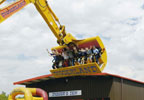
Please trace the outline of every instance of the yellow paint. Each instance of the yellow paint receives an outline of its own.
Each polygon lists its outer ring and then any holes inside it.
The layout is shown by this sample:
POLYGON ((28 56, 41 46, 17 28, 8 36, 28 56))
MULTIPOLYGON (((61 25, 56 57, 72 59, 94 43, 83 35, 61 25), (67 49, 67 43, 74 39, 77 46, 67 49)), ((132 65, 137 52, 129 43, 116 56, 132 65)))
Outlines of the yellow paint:
MULTIPOLYGON (((41 97, 33 97, 33 99, 31 100, 43 100, 43 98, 41 97)), ((24 99, 15 99, 18 100, 26 100, 24 99)))
POLYGON ((11 93, 8 98, 8 100, 15 100, 15 97, 20 94, 23 94, 25 96, 25 100, 33 100, 32 97, 32 93, 27 89, 23 87, 18 87, 20 88, 15 88, 11 93))
POLYGON ((7 0, 0 0, 0 4, 1 4, 7 0))
POLYGON ((36 88, 26 88, 33 94, 31 95, 36 95, 36 88))
POLYGON ((7 19, 7 18, 11 16, 15 13, 17 12, 26 6, 26 5, 30 3, 29 0, 18 0, 18 1, 13 3, 9 5, 4 8, 0 9, 0 23, 7 19))
POLYGON ((15 88, 10 94, 8 98, 8 100, 43 100, 43 98, 41 97, 33 97, 33 95, 36 95, 36 88, 29 88, 21 87, 17 87, 19 88, 15 88), (18 95, 24 95, 24 99, 16 99, 17 94, 18 95))
MULTIPOLYGON (((90 62, 92 61, 88 60, 87 64, 81 65, 77 64, 74 66, 67 67, 51 70, 50 71, 53 75, 53 76, 57 78, 60 77, 66 77, 70 76, 83 75, 91 74, 100 73, 103 71, 106 66, 107 62, 107 56, 105 48, 100 38, 100 37, 97 36, 97 37, 88 38, 83 40, 76 41, 75 43, 78 45, 79 45, 90 42, 96 40, 98 43, 101 49, 105 49, 104 50, 100 58, 99 57, 99 61, 101 65, 100 67, 97 63, 92 63, 90 62), (93 68, 95 68, 98 70, 94 71, 93 71, 93 68), (91 68, 91 66, 95 66, 96 67, 91 68), (87 71, 89 72, 85 72, 85 70, 87 71), (81 73, 80 71, 81 69, 81 73), (86 70, 87 69, 89 70, 86 70)), ((56 47, 52 48, 52 49, 56 49, 58 50, 63 48, 66 46, 60 46, 56 47)))
POLYGON ((61 77, 73 76, 82 75, 86 75, 90 74, 101 73, 101 69, 98 67, 97 63, 88 63, 90 64, 77 65, 73 67, 74 66, 69 67, 61 68, 53 70, 50 70, 54 77, 58 78, 61 77))
MULTIPOLYGON (((76 44, 76 45, 80 45, 84 43, 90 42, 96 40, 98 43, 101 49, 105 49, 104 45, 103 44, 101 40, 97 35, 97 37, 87 38, 89 39, 78 40, 69 33, 66 33, 64 24, 63 27, 60 23, 58 18, 54 13, 48 4, 46 0, 17 0, 17 1, 11 4, 4 8, 0 9, 0 23, 2 22, 14 14, 19 11, 23 8, 30 3, 33 3, 38 11, 41 15, 53 33, 56 37, 60 45, 62 45, 63 46, 55 47, 55 49, 60 49, 66 46, 66 44, 68 44, 72 42, 76 44), (64 45, 63 43, 64 41, 64 45)), ((107 62, 107 57, 106 50, 104 50, 104 51, 99 61, 102 65, 101 67, 95 63, 94 64, 93 62, 94 66, 96 66, 97 70, 95 73, 101 73, 105 67, 107 62)), ((88 64, 84 65, 75 64, 77 65, 73 67, 68 67, 71 69, 79 70, 77 69, 80 67, 86 67, 86 68, 90 66, 89 63, 91 62, 88 62, 88 64)), ((70 76, 68 75, 63 75, 57 76, 58 75, 53 73, 55 73, 59 71, 63 71, 67 69, 67 68, 65 68, 61 69, 51 70, 51 72, 55 75, 55 77, 60 77, 60 76, 64 77, 65 76, 70 76)), ((76 73, 72 73, 72 75, 77 75, 77 74, 76 73)), ((85 73, 80 73, 79 75, 83 75, 85 73)), ((3 2, 5 1, 1 1, 1 3, 3 2)), ((92 72, 88 73, 89 74, 92 72)))
MULTIPOLYGON (((17 1, 12 3, 12 4, 9 5, 4 8, 0 9, 0 23, 4 21, 11 16, 22 9, 23 8, 30 3, 33 3, 38 11, 41 15, 53 33, 56 37, 59 42, 59 45, 63 45, 63 42, 61 41, 64 41, 64 44, 67 44, 73 41, 74 40, 76 40, 72 35, 68 33, 68 35, 65 30, 65 26, 60 24, 58 17, 57 17, 50 7, 47 2, 47 0, 17 0, 17 1)), ((1 1, 0 3, 2 3, 5 1, 1 1)))

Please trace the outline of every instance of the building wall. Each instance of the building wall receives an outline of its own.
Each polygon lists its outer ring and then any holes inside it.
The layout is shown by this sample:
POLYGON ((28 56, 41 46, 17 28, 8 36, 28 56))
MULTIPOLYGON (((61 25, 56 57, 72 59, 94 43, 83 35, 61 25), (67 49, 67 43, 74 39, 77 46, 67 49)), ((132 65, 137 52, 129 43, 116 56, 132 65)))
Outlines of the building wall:
POLYGON ((122 100, 144 100, 144 85, 134 82, 129 81, 127 80, 123 80, 122 91, 122 100))
POLYGON ((76 90, 80 90, 82 91, 82 95, 78 96, 57 97, 49 97, 49 100, 144 100, 144 84, 137 83, 132 81, 119 78, 111 76, 81 76, 78 77, 60 78, 56 79, 52 79, 45 81, 44 80, 38 83, 35 83, 27 85, 27 87, 32 87, 41 88, 45 90, 49 95, 49 92, 54 92, 67 91, 76 90), (106 98, 104 99, 101 98, 106 98))
POLYGON ((119 78, 114 78, 114 80, 112 88, 113 88, 110 94, 111 100, 144 100, 144 84, 137 83, 132 81, 119 78))
POLYGON ((112 88, 110 94, 110 100, 122 100, 121 97, 121 91, 122 93, 121 88, 121 83, 120 79, 116 78, 114 78, 113 81, 112 88))
MULTIPOLYGON (((88 77, 73 77, 57 79, 49 80, 38 83, 33 84, 29 85, 26 86, 29 87, 34 87, 41 88, 48 92, 48 93, 51 92, 65 91, 78 90, 82 90, 82 95, 80 96, 67 97, 63 97, 49 98, 49 100, 57 100, 55 99, 60 100, 76 99, 78 100, 82 99, 89 100, 103 100, 100 98, 109 98, 109 95, 111 90, 112 82, 112 78, 106 77, 96 77, 90 76, 88 77)), ((107 100, 109 99, 104 99, 107 100)))

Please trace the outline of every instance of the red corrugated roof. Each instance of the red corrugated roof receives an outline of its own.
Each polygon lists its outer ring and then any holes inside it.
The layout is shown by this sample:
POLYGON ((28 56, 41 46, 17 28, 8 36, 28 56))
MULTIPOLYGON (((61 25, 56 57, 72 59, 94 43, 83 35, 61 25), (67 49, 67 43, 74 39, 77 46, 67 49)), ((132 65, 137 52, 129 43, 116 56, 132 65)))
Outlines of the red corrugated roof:
POLYGON ((49 78, 52 77, 52 74, 47 74, 49 75, 45 75, 33 78, 20 81, 12 83, 15 85, 22 84, 29 82, 30 82, 41 79, 45 78, 49 78))
MULTIPOLYGON (((43 80, 47 80, 53 78, 53 79, 55 78, 51 75, 53 74, 48 74, 50 75, 45 75, 33 78, 24 80, 22 81, 15 82, 12 84, 16 85, 20 84, 18 85, 23 84, 26 85, 24 84, 29 84, 33 82, 37 82, 43 80)), ((119 78, 128 80, 139 83, 144 84, 144 82, 139 81, 132 79, 121 76, 113 74, 105 73, 99 73, 95 74, 90 74, 85 76, 111 76, 119 78)), ((73 76, 72 75, 72 77, 73 77, 73 76)))
POLYGON ((144 82, 136 80, 129 78, 118 75, 107 73, 99 73, 95 74, 90 74, 94 76, 96 75, 97 76, 105 76, 103 75, 107 76, 111 76, 116 77, 123 79, 128 80, 135 82, 144 84, 144 82))

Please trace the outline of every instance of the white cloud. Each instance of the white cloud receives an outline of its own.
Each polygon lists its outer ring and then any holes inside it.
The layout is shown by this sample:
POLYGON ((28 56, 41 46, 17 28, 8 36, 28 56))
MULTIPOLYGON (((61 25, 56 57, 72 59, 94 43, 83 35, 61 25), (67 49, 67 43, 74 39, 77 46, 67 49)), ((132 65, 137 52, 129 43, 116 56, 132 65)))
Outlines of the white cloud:
MULTIPOLYGON (((62 24, 66 25, 66 31, 71 33, 78 38, 85 38, 99 35, 103 41, 106 47, 108 55, 108 63, 106 68, 104 72, 112 73, 144 81, 143 73, 144 71, 143 65, 144 63, 144 48, 143 44, 144 42, 143 38, 144 28, 143 29, 144 23, 144 9, 142 9, 143 4, 143 0, 123 0, 125 1, 117 0, 52 0, 48 1, 50 5, 56 14, 59 18, 62 24)), ((0 24, 0 80, 3 80, 0 84, 0 91, 10 91, 14 87, 12 84, 13 82, 41 75, 50 74, 49 70, 52 64, 51 62, 52 58, 47 55, 46 48, 50 49, 51 47, 56 46, 56 39, 40 15, 35 8, 34 5, 30 4, 22 10, 8 19, 4 22, 0 24)))

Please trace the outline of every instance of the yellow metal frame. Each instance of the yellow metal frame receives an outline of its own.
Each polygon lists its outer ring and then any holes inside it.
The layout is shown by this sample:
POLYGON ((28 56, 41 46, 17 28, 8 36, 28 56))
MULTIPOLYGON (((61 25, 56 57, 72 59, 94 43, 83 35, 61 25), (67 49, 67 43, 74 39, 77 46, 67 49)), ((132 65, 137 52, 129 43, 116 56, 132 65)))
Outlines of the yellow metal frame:
MULTIPOLYGON (((95 62, 93 63, 89 63, 81 65, 72 66, 61 68, 50 70, 50 71, 54 76, 55 77, 57 78, 62 77, 76 76, 79 75, 85 75, 98 73, 102 73, 102 72, 106 66, 107 62, 107 57, 106 50, 104 50, 99 60, 100 64, 102 64, 102 66, 100 66, 96 63, 95 62)), ((79 45, 90 42, 96 40, 101 49, 105 49, 105 48, 99 36, 95 37, 94 37, 86 39, 80 41, 76 41, 77 43, 77 45, 79 45)), ((55 49, 59 50, 65 47, 66 46, 60 46, 52 48, 52 50, 55 49)))
MULTIPOLYGON (((19 11, 27 5, 31 3, 33 3, 38 11, 41 15, 53 33, 57 39, 57 40, 59 44, 60 45, 67 44, 73 41, 73 40, 77 40, 69 33, 68 35, 65 30, 65 26, 60 24, 58 17, 57 17, 50 7, 47 2, 47 0, 17 0, 17 1, 1 9, 0 10, 0 23, 4 21, 8 18, 14 14, 19 11)), ((0 2, 2 3, 5 1, 0 2)))
POLYGON ((1 4, 7 0, 0 0, 0 4, 1 4))
MULTIPOLYGON (((76 44, 77 45, 78 45, 89 42, 95 40, 97 41, 101 49, 105 49, 105 48, 101 40, 98 36, 82 40, 78 40, 69 33, 67 34, 65 30, 65 26, 62 26, 59 21, 59 20, 52 10, 48 4, 46 0, 17 0, 17 1, 11 4, 4 8, 0 9, 0 23, 7 19, 8 18, 12 15, 19 11, 23 8, 30 3, 33 3, 49 27, 53 33, 55 35, 60 46, 59 47, 55 47, 55 49, 60 49, 66 46, 67 46, 67 44, 71 43, 71 42, 76 44)), ((84 67, 89 68, 89 66, 96 66, 97 70, 98 69, 96 73, 101 73, 105 67, 107 62, 107 57, 106 50, 104 50, 102 56, 101 54, 101 58, 99 60, 100 63, 102 63, 102 67, 101 67, 95 63, 90 64, 82 65, 75 66, 76 70, 84 66, 84 67)), ((73 69, 73 67, 68 67, 61 69, 51 70, 52 74, 54 74, 55 77, 65 77, 70 75, 62 75, 56 74, 57 72, 62 70, 73 69)), ((79 75, 83 75, 85 73, 80 73, 79 75)), ((91 72, 90 72, 86 74, 91 74, 91 72)), ((77 75, 77 74, 71 74, 73 75, 77 75)))

